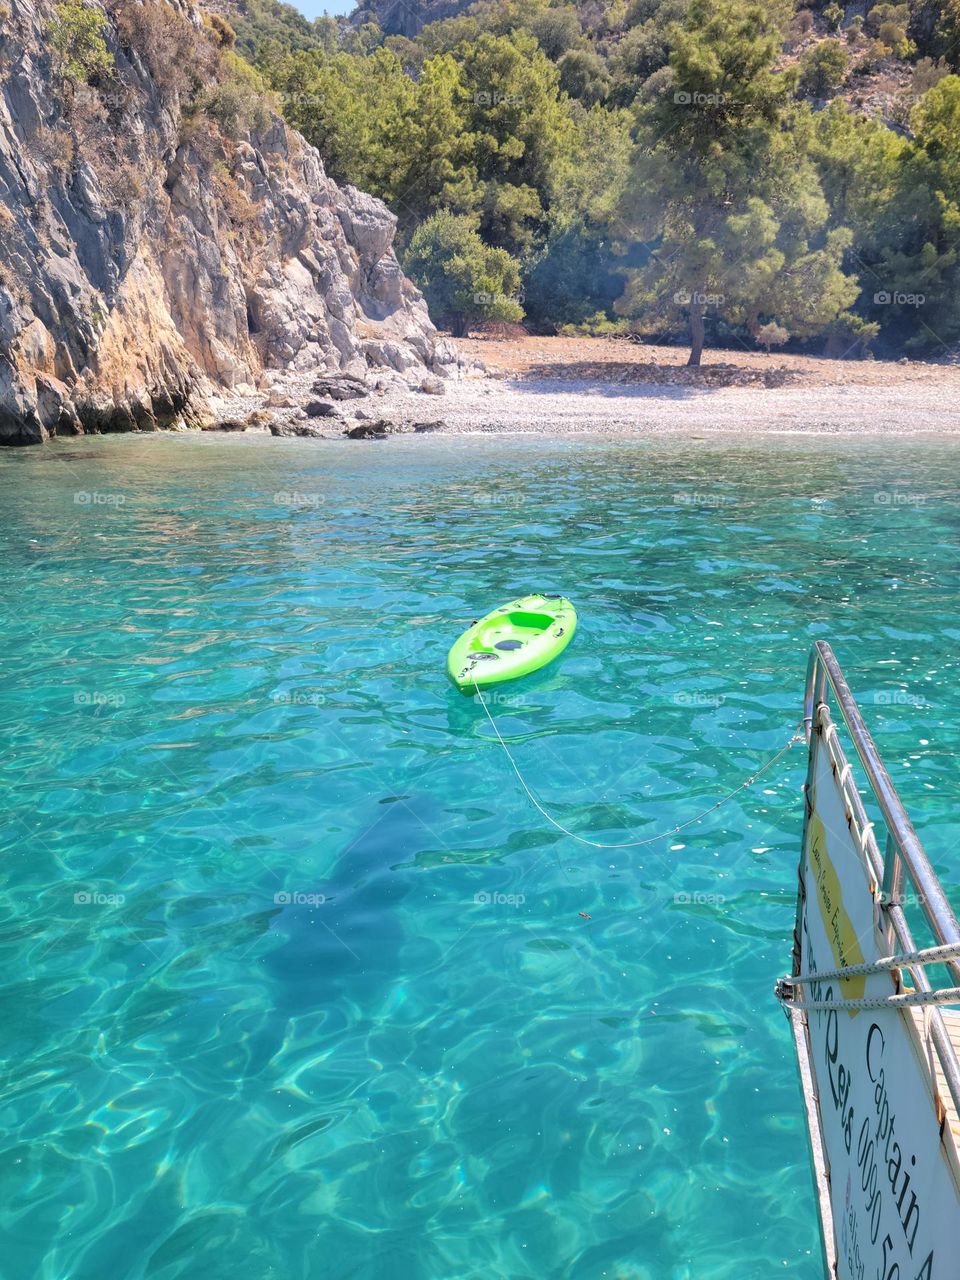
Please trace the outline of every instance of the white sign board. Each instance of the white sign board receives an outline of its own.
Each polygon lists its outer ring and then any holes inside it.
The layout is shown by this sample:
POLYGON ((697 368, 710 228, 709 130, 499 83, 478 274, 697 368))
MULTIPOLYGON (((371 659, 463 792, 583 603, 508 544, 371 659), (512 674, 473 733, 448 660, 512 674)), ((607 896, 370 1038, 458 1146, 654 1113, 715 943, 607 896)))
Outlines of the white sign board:
MULTIPOLYGON (((955 1280, 960 1274, 960 1194, 950 1132, 942 1143, 929 1068, 909 1011, 811 1011, 808 1015, 810 1055, 818 1097, 823 1142, 829 1164, 831 1201, 839 1280, 955 1280)), ((805 897, 801 920, 801 972, 824 972, 888 955, 872 882, 837 774, 843 753, 816 732, 813 739, 812 790, 802 869, 805 897)), ((810 1000, 887 996, 896 989, 890 972, 858 978, 807 984, 810 1000)))

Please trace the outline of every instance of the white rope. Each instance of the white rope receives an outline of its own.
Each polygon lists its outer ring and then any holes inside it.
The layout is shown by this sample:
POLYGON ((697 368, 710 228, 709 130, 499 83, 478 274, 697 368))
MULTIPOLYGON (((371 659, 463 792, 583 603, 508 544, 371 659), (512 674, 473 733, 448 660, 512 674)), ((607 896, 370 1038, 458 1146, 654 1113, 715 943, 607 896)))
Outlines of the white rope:
POLYGON ((866 861, 868 857, 868 851, 870 838, 874 831, 875 823, 869 820, 863 824, 858 836, 861 857, 866 861))
POLYGON ((783 980, 795 985, 812 982, 861 976, 884 972, 892 969, 944 962, 948 960, 960 958, 960 942, 950 944, 945 944, 908 953, 884 957, 872 962, 866 962, 828 971, 795 975, 783 980))
POLYGON ((960 987, 945 988, 929 991, 914 991, 891 995, 886 997, 813 1001, 799 1000, 786 994, 787 989, 782 978, 775 988, 775 995, 784 1008, 806 1011, 815 1010, 872 1010, 953 1003, 960 1003, 960 987))
POLYGON ((478 685, 474 683, 475 691, 498 740, 529 800, 546 820, 559 831, 581 844, 600 849, 612 849, 633 848, 657 842, 677 834, 686 828, 697 823, 754 783, 766 771, 791 749, 796 742, 804 740, 802 733, 796 730, 785 746, 734 790, 690 819, 656 835, 641 839, 615 843, 605 843, 591 840, 572 831, 561 824, 543 807, 526 782, 514 758, 499 731, 478 685))

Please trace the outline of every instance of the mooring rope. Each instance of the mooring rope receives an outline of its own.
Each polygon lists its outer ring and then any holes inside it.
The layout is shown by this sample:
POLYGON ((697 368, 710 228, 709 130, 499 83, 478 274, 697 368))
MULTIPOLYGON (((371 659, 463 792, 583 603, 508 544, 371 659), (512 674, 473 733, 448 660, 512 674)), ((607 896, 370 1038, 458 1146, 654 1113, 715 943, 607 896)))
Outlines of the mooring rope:
POLYGON ((836 1009, 854 1010, 920 1006, 960 1002, 960 987, 942 988, 937 990, 896 993, 883 997, 859 998, 811 1001, 797 998, 794 991, 797 986, 818 981, 839 980, 881 973, 900 968, 946 962, 960 957, 960 942, 880 958, 872 962, 866 962, 819 973, 806 973, 780 978, 773 989, 782 1007, 805 1010, 836 1009))
POLYGON ((795 975, 785 980, 795 985, 812 982, 868 975, 888 971, 895 968, 941 963, 948 960, 960 958, 960 942, 931 947, 898 955, 882 957, 875 961, 852 965, 830 971, 795 975))
POLYGON ((774 990, 779 1003, 786 1009, 796 1009, 801 1011, 824 1010, 876 1010, 905 1007, 960 1003, 960 986, 927 991, 913 991, 895 994, 885 997, 810 1001, 797 999, 787 993, 792 990, 787 980, 780 979, 774 990))
POLYGON ((800 725, 781 749, 735 789, 710 806, 686 821, 658 834, 641 839, 614 843, 606 843, 591 840, 572 831, 554 818, 543 806, 528 785, 506 743, 502 737, 478 685, 474 683, 475 691, 499 743, 507 757, 527 797, 544 818, 558 830, 579 843, 598 849, 619 849, 640 847, 668 838, 699 822, 750 786, 792 748, 795 743, 804 740, 800 725))

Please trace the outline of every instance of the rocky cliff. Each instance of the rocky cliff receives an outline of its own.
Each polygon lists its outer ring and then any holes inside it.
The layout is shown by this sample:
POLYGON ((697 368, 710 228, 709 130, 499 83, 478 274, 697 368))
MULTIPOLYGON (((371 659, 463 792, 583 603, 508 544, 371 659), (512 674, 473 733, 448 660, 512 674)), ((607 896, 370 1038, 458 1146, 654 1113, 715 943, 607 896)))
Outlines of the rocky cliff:
POLYGON ((395 221, 382 203, 352 188, 340 189, 326 177, 318 153, 284 125, 250 69, 230 50, 230 32, 215 18, 212 26, 185 0, 65 0, 4 0, 0 14, 0 443, 37 443, 51 434, 146 429, 200 422, 215 391, 252 391, 271 369, 362 374, 372 365, 415 376, 444 365, 454 354, 437 337, 419 292, 404 278, 391 248, 395 221))
POLYGON ((361 0, 349 18, 357 27, 368 21, 375 21, 387 35, 400 35, 412 38, 418 35, 426 25, 462 14, 468 10, 473 0, 361 0))

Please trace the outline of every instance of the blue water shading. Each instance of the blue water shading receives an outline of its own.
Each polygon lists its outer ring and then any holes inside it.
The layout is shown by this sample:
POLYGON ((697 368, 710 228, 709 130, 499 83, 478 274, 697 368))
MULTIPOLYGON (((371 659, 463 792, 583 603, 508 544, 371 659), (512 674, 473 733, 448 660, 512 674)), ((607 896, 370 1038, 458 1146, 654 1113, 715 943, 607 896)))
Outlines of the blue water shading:
POLYGON ((490 712, 532 786, 565 826, 611 845, 671 828, 731 791, 784 743, 798 719, 806 654, 814 638, 832 639, 933 860, 955 895, 958 603, 957 444, 933 439, 650 439, 622 444, 470 438, 360 444, 153 436, 72 441, 0 455, 4 767, 2 773, 3 1136, 0 1189, 1 1275, 44 1280, 447 1280, 451 1277, 704 1280, 822 1273, 792 1044, 770 988, 790 955, 803 759, 797 749, 713 816, 654 846, 604 851, 581 846, 549 827, 525 799, 479 705, 446 683, 443 659, 456 634, 499 601, 529 590, 563 590, 579 607, 578 637, 556 665, 489 696, 490 712))

